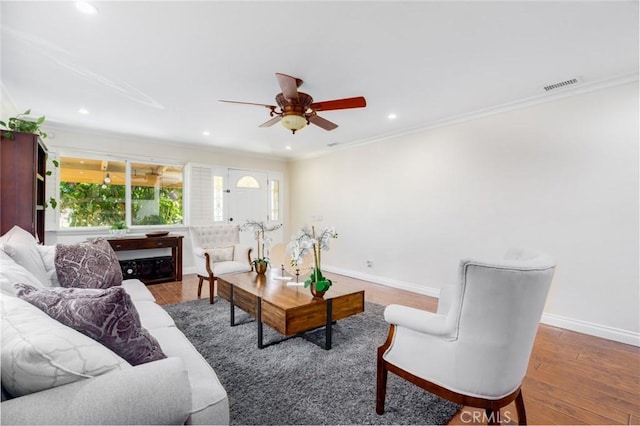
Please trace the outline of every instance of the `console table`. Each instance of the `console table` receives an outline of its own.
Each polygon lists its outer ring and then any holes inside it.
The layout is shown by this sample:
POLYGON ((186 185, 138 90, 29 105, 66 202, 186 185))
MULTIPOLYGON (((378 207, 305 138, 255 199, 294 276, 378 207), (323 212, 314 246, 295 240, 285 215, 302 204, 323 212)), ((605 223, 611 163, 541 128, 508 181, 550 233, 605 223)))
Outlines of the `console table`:
POLYGON ((145 284, 151 284, 163 282, 178 281, 182 281, 182 257, 183 235, 174 235, 170 234, 165 236, 145 237, 147 236, 135 236, 119 238, 111 238, 107 239, 114 251, 142 250, 164 248, 171 248, 174 267, 174 273, 172 277, 162 278, 150 280, 144 280, 145 284))

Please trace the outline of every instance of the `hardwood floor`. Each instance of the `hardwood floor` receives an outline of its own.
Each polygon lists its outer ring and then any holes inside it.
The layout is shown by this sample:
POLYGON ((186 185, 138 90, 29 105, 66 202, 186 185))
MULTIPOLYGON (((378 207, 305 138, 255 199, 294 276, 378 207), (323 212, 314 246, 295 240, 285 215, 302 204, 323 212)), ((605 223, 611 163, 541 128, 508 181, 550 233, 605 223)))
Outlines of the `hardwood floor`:
MULTIPOLYGON (((541 324, 538 331, 526 377, 522 386, 529 424, 640 424, 640 348, 541 324)), ((365 300, 382 305, 397 303, 435 312, 438 299, 340 276, 340 280, 356 281, 366 285, 365 300)), ((183 281, 148 286, 160 304, 172 304, 197 299, 197 279, 195 275, 184 275, 183 281)), ((452 425, 486 424, 481 411, 466 407, 451 420, 452 425)), ((511 404, 502 410, 503 422, 517 425, 516 408, 511 404)), ((208 284, 203 285, 202 298, 208 298, 208 284)), ((375 401, 370 402, 375 408, 375 401)))

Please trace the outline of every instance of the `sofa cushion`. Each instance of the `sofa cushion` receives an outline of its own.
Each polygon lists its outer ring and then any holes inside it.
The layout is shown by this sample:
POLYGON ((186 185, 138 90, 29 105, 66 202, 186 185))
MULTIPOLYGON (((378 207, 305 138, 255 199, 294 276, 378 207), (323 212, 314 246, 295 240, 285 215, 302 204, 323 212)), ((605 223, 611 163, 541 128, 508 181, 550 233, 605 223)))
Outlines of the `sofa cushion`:
POLYGON ((17 263, 7 254, 2 250, 0 250, 0 292, 12 296, 17 295, 13 284, 22 283, 31 285, 35 287, 42 287, 43 285, 34 275, 22 266, 17 263))
POLYGON ((229 247, 207 248, 203 250, 203 252, 209 254, 210 262, 215 263, 225 261, 232 261, 234 256, 234 245, 229 247))
POLYGON ((34 236, 18 226, 14 226, 0 238, 0 246, 4 252, 10 256, 14 261, 28 270, 39 280, 42 285, 51 286, 51 283, 48 278, 45 267, 37 247, 38 243, 34 236))
POLYGON ((144 283, 137 279, 128 279, 123 281, 121 285, 126 291, 134 302, 139 301, 148 301, 155 302, 156 300, 152 293, 148 289, 144 283))
POLYGON ((158 340, 164 352, 170 357, 181 357, 187 369, 192 391, 192 409, 191 420, 192 424, 210 424, 212 419, 219 419, 218 424, 229 424, 229 403, 227 395, 214 370, 193 345, 177 327, 153 329, 153 334, 158 340))
POLYGON ((131 299, 124 289, 118 286, 105 289, 55 288, 43 288, 39 289, 23 284, 17 284, 18 296, 33 304, 58 321, 100 342, 118 354, 132 365, 136 365, 160 359, 166 358, 157 341, 147 330, 142 327, 138 313, 131 299))
POLYGON ((154 302, 142 300, 138 300, 133 302, 139 314, 142 326, 152 334, 154 329, 166 327, 175 327, 175 323, 172 317, 160 306, 154 302))
POLYGON ((45 269, 48 278, 51 283, 51 286, 56 287, 60 286, 57 276, 55 265, 55 253, 56 245, 37 245, 36 247, 42 259, 45 269))
POLYGON ((19 396, 93 377, 112 371, 132 368, 126 361, 104 346, 92 339, 55 320, 36 307, 16 297, 0 296, 2 327, 1 354, 2 386, 13 396, 19 396))
POLYGON ((92 241, 85 241, 75 244, 69 245, 57 244, 55 254, 55 266, 59 283, 64 287, 95 288, 105 288, 120 285, 123 279, 121 268, 117 256, 106 239, 99 238, 92 241))

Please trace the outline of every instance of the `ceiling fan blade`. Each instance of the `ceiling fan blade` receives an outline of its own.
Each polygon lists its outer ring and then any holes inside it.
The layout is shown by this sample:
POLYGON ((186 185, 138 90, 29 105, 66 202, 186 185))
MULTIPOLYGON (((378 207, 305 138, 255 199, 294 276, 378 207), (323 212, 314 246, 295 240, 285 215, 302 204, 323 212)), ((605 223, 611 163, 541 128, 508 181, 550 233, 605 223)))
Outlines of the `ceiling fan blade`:
POLYGON ((251 105, 262 106, 270 109, 274 109, 278 107, 271 105, 257 103, 243 102, 237 101, 223 100, 219 100, 219 102, 228 103, 243 104, 247 105, 251 105))
POLYGON ((317 115, 310 115, 308 118, 309 122, 310 122, 328 131, 332 130, 338 127, 338 125, 317 115))
POLYGON ((301 85, 303 81, 294 77, 284 74, 280 73, 276 73, 276 77, 280 86, 285 99, 289 100, 294 99, 298 100, 298 95, 297 88, 301 85))
POLYGON ((279 122, 282 118, 279 114, 271 119, 261 124, 259 127, 269 127, 279 122))
POLYGON ((317 102, 311 104, 310 108, 317 111, 323 111, 343 109, 356 108, 361 108, 366 106, 366 99, 361 96, 360 97, 356 97, 317 102))

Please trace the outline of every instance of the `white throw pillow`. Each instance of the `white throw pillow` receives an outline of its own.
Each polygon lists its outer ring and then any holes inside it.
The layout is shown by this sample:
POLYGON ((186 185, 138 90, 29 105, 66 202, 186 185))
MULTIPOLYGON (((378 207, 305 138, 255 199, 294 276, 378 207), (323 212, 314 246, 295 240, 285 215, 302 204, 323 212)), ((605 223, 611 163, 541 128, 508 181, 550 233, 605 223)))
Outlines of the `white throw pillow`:
POLYGON ((15 226, 0 238, 0 245, 7 254, 20 265, 25 268, 39 279, 41 284, 47 286, 51 286, 51 282, 49 281, 41 255, 37 248, 38 244, 34 236, 18 226, 15 226))
POLYGON ((52 287, 59 287, 60 285, 58 280, 56 271, 55 266, 55 259, 56 245, 37 245, 36 247, 40 254, 49 280, 50 280, 52 287))
POLYGON ((208 253, 210 257, 210 262, 215 263, 225 261, 229 261, 233 260, 234 250, 234 246, 228 247, 222 247, 203 249, 204 253, 208 253))
POLYGON ((2 250, 0 250, 0 292, 12 296, 16 296, 16 289, 14 288, 14 284, 19 283, 29 284, 38 287, 43 287, 42 283, 31 273, 23 267, 15 262, 11 257, 2 250))
POLYGON ((127 362, 113 352, 96 341, 58 322, 28 302, 17 298, 3 295, 0 299, 0 315, 2 320, 1 353, 2 385, 11 395, 16 397, 97 376, 111 371, 132 368, 127 362))

